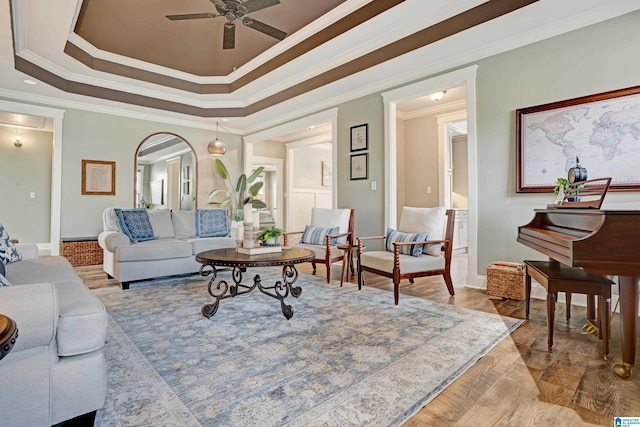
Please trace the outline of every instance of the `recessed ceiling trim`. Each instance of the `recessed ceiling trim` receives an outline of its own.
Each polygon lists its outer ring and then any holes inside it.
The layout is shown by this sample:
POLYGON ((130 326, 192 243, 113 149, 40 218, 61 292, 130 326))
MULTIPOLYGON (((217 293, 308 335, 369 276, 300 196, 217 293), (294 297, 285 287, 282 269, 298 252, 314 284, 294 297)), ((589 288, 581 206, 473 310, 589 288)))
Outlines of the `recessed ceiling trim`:
MULTIPOLYGON (((507 2, 499 0, 491 0, 484 3, 360 57, 281 91, 244 107, 234 108, 216 108, 200 107, 128 92, 67 80, 14 54, 16 69, 67 92, 84 95, 142 106, 202 117, 245 117, 326 85, 420 48, 529 5, 540 0, 515 0, 507 2)), ((404 0, 392 0, 400 2, 404 0)))
MULTIPOLYGON (((107 56, 114 57, 120 56, 111 53, 105 54, 74 33, 70 35, 65 45, 64 52, 68 55, 92 69, 99 71, 199 94, 229 94, 251 83, 287 63, 299 57, 343 33, 401 3, 406 0, 373 0, 368 4, 350 13, 336 22, 317 32, 248 72, 244 73, 239 72, 230 74, 225 80, 230 80, 230 83, 202 83, 202 80, 221 79, 214 77, 191 76, 187 73, 170 70, 169 74, 174 76, 168 76, 136 66, 107 59, 107 56), (97 57, 96 51, 104 54, 104 58, 97 57), (184 78, 176 77, 183 74, 184 78)), ((126 62, 132 64, 136 61, 126 57, 126 62)), ((164 69, 164 67, 153 65, 153 68, 164 69)))

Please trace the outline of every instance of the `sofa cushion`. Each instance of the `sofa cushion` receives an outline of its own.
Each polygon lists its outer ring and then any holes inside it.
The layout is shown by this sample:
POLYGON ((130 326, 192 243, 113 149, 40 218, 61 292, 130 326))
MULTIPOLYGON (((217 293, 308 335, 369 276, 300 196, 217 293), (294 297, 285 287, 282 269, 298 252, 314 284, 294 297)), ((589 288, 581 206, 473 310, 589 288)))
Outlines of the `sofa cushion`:
POLYGON ((114 231, 121 232, 119 225, 117 216, 114 208, 106 208, 103 213, 103 227, 104 231, 114 231))
POLYGON ((175 237, 175 233, 171 217, 171 211, 167 209, 153 209, 147 211, 153 232, 154 236, 159 239, 166 238, 171 238, 175 237))
MULTIPOLYGON (((421 233, 408 233, 388 228, 386 236, 385 248, 387 251, 394 252, 394 242, 411 242, 426 241, 428 236, 427 232, 421 233)), ((402 254, 418 257, 423 254, 424 245, 407 245, 405 246, 400 246, 398 251, 402 254)))
POLYGON ((8 233, 2 224, 0 222, 0 262, 6 264, 22 260, 22 256, 13 243, 10 238, 8 233))
POLYGON ((114 209, 118 218, 119 225, 122 233, 128 236, 132 242, 141 242, 155 239, 155 238, 148 214, 146 209, 114 209))
POLYGON ((192 254, 196 255, 201 252, 211 250, 236 247, 236 243, 234 239, 230 237, 214 237, 212 238, 197 238, 187 239, 186 241, 192 245, 192 254))
MULTIPOLYGON (((11 284, 5 276, 0 271, 0 287, 11 286, 11 284)), ((5 265, 1 263, 0 261, 0 265, 5 265)))
POLYGON ((172 220, 176 237, 181 238, 189 237, 193 237, 197 236, 196 225, 196 215, 195 211, 187 211, 180 210, 176 211, 172 211, 172 220))
POLYGON ((117 261, 123 262, 132 261, 147 261, 189 257, 193 255, 191 243, 183 240, 169 239, 159 239, 157 240, 141 242, 127 246, 121 246, 116 248, 115 256, 117 261))
POLYGON ((104 305, 84 284, 75 282, 64 282, 55 284, 59 297, 59 316, 56 336, 58 356, 70 356, 92 352, 104 346, 106 337, 108 319, 104 305))
POLYGON ((229 235, 228 210, 226 209, 196 209, 196 225, 197 235, 200 237, 223 237, 229 235))
MULTIPOLYGON (((339 227, 328 228, 316 227, 306 225, 300 241, 302 243, 317 245, 324 245, 326 242, 326 235, 334 235, 339 233, 339 227)), ((337 245, 337 238, 332 238, 330 241, 330 245, 337 245)))
POLYGON ((66 282, 74 282, 82 284, 82 281, 75 273, 72 266, 66 258, 59 256, 48 256, 30 260, 23 260, 19 262, 11 263, 6 266, 7 272, 6 276, 13 285, 29 284, 43 282, 47 282, 55 284, 66 282))

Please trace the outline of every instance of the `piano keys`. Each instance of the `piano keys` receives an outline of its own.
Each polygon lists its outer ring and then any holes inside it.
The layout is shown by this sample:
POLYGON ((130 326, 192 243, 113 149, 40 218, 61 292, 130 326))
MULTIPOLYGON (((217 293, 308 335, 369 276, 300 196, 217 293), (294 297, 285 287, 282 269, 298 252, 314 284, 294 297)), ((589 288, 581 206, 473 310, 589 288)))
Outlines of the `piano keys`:
POLYGON ((629 378, 635 362, 638 308, 638 279, 640 275, 640 210, 610 210, 558 208, 535 210, 534 218, 526 225, 518 227, 517 241, 566 265, 582 268, 586 271, 603 275, 619 275, 620 313, 621 318, 623 363, 614 365, 613 369, 615 374, 622 378, 629 378))

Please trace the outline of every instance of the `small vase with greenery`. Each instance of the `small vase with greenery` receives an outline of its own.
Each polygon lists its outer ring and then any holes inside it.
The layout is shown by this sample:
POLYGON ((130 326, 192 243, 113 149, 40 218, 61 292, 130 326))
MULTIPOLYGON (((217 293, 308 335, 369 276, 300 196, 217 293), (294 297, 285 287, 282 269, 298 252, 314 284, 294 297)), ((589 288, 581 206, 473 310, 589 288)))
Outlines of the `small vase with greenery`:
POLYGON ((215 189, 209 194, 208 203, 216 203, 216 197, 220 194, 225 194, 229 197, 218 205, 223 208, 229 206, 231 209, 233 221, 243 221, 243 207, 250 203, 255 208, 259 209, 266 208, 266 204, 262 201, 255 198, 263 186, 263 181, 253 183, 262 172, 264 167, 258 167, 248 178, 244 173, 239 176, 234 186, 229 173, 223 162, 219 159, 215 159, 215 168, 220 177, 225 180, 227 189, 215 189))
POLYGON ((258 234, 257 238, 266 245, 277 245, 278 238, 283 234, 284 230, 273 226, 267 226, 258 234))

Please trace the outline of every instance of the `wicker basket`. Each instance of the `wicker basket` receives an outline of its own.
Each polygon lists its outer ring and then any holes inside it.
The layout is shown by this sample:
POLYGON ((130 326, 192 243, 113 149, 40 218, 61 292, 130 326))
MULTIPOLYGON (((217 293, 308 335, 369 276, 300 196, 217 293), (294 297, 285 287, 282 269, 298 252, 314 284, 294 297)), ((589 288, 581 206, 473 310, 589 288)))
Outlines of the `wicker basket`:
POLYGON ((517 262, 493 261, 487 268, 487 294, 493 296, 498 296, 506 299, 525 300, 525 279, 526 269, 524 264, 517 262))
POLYGON ((66 257, 74 267, 96 265, 103 263, 103 251, 97 241, 60 241, 60 255, 66 257))

